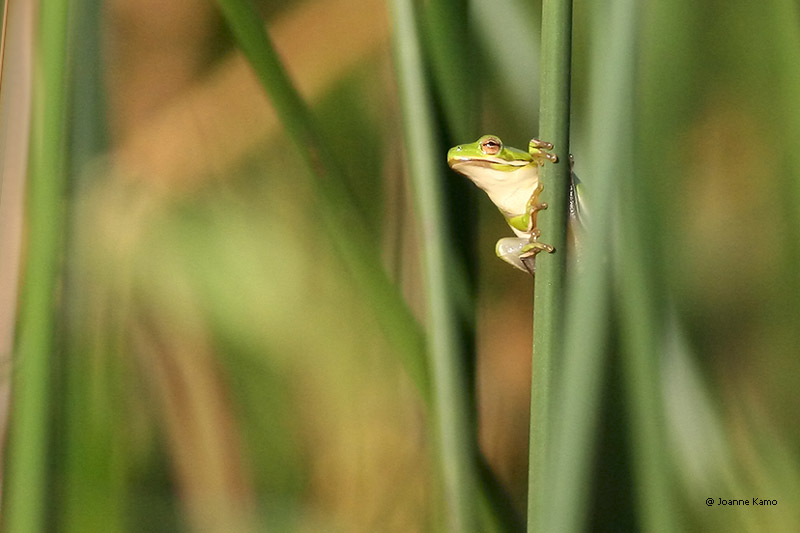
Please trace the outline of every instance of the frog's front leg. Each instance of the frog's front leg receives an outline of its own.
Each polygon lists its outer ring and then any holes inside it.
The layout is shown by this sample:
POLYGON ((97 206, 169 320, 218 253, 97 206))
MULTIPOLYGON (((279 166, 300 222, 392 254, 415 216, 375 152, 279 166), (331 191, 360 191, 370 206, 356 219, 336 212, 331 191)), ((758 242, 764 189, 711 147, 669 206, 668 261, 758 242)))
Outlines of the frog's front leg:
POLYGON ((537 187, 529 200, 526 208, 526 212, 528 220, 527 232, 529 233, 530 237, 527 244, 519 251, 522 258, 533 257, 537 254, 543 251, 550 253, 554 252, 554 247, 550 245, 538 241, 541 231, 537 228, 536 217, 538 212, 548 208, 547 204, 538 202, 538 197, 542 189, 541 187, 537 187))
MULTIPOLYGON (((538 198, 542 190, 541 183, 535 189, 527 203, 526 212, 528 216, 529 224, 528 231, 531 236, 529 242, 522 251, 523 258, 528 257, 533 257, 541 251, 553 252, 554 248, 550 245, 539 242, 538 239, 540 232, 537 226, 537 213, 542 210, 547 209, 547 203, 539 202, 538 198)), ((548 142, 537 139, 532 139, 529 144, 529 153, 539 166, 543 166, 548 161, 554 163, 558 162, 558 156, 550 151, 553 149, 553 144, 548 142)))
MULTIPOLYGON (((539 211, 544 210, 548 208, 548 204, 543 202, 537 201, 542 190, 541 184, 535 188, 528 201, 526 206, 526 210, 525 214, 527 218, 528 224, 526 231, 533 233, 537 231, 537 215, 539 211)), ((538 237, 538 233, 537 235, 532 235, 532 237, 538 237)))
POLYGON ((529 153, 539 166, 543 166, 545 162, 549 161, 553 163, 557 163, 558 159, 557 155, 551 152, 554 146, 552 143, 536 139, 532 139, 529 143, 529 153))
MULTIPOLYGON (((554 146, 551 142, 542 141, 538 139, 531 139, 528 149, 531 156, 538 166, 544 166, 545 162, 557 163, 558 159, 557 155, 551 152, 554 146)), ((547 208, 547 203, 538 203, 538 197, 543 189, 540 183, 533 192, 528 202, 527 208, 527 212, 530 216, 531 224, 531 229, 536 228, 536 213, 547 208)))

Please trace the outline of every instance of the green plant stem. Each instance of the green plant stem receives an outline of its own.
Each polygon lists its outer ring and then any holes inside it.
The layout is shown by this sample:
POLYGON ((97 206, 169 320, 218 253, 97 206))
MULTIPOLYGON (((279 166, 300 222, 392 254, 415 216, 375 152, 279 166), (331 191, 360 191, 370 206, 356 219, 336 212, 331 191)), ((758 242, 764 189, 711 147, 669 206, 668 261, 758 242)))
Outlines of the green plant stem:
POLYGON ((562 330, 566 252, 567 203, 570 180, 569 148, 572 0, 543 0, 542 25, 540 121, 539 137, 552 143, 559 158, 558 164, 545 166, 542 171, 543 192, 540 199, 550 206, 538 219, 543 241, 554 246, 556 251, 552 254, 541 253, 537 256, 534 299, 533 344, 533 362, 532 366, 529 457, 528 530, 540 530, 540 519, 546 511, 544 507, 544 495, 550 486, 545 468, 548 460, 547 438, 550 431, 550 405, 553 365, 559 353, 562 330))
POLYGON ((448 529, 452 531, 476 531, 474 504, 477 475, 474 469, 473 436, 469 429, 469 423, 466 378, 455 319, 456 315, 448 286, 449 257, 443 203, 441 168, 441 152, 435 138, 435 126, 412 0, 395 0, 391 3, 394 26, 394 49, 410 175, 414 190, 420 226, 427 301, 428 346, 434 390, 434 409, 447 510, 448 529))
POLYGON ((250 0, 216 0, 237 42, 262 83, 282 123, 310 170, 311 184, 315 192, 320 223, 364 296, 371 303, 381 327, 401 357, 408 373, 428 405, 431 401, 423 332, 404 301, 400 292, 390 279, 381 264, 368 230, 370 224, 359 211, 354 197, 334 162, 335 158, 313 124, 310 112, 289 79, 274 49, 262 21, 250 0))
POLYGON ((608 14, 608 21, 600 17, 604 24, 595 28, 595 39, 602 39, 602 44, 596 42, 592 68, 592 91, 590 95, 592 164, 591 186, 586 191, 592 209, 585 237, 586 245, 568 296, 563 358, 558 378, 558 387, 554 398, 551 449, 552 462, 547 474, 552 486, 547 496, 548 518, 544 532, 571 532, 583 529, 588 509, 588 498, 592 467, 592 453, 595 448, 595 429, 601 402, 600 393, 604 378, 604 356, 607 351, 610 299, 609 291, 611 239, 620 176, 629 176, 633 173, 632 156, 633 132, 631 103, 634 96, 634 56, 636 2, 632 0, 613 0, 603 12, 608 14))
POLYGON ((67 0, 52 0, 39 10, 37 65, 34 76, 33 124, 28 192, 28 249, 20 314, 20 325, 16 355, 13 368, 13 410, 11 418, 3 510, 5 531, 43 531, 46 511, 48 422, 50 411, 50 376, 55 348, 56 329, 55 314, 63 245, 65 176, 63 127, 66 110, 65 78, 66 68, 67 0))

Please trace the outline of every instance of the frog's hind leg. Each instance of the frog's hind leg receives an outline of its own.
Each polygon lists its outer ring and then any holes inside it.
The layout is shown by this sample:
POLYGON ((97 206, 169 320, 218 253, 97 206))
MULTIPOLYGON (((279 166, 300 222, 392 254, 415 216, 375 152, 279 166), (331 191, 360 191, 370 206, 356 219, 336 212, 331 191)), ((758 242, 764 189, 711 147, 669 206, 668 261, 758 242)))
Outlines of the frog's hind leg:
POLYGON ((516 237, 508 237, 497 240, 495 252, 498 257, 522 271, 529 272, 528 268, 524 264, 520 256, 524 253, 524 248, 530 244, 530 240, 526 238, 516 237))

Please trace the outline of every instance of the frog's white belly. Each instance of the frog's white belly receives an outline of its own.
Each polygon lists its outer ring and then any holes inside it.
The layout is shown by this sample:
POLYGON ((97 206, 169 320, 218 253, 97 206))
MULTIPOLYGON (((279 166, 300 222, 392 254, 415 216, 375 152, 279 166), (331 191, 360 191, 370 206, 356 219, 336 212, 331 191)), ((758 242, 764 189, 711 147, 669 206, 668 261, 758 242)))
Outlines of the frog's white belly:
MULTIPOLYGON (((477 167, 472 169, 468 176, 477 185, 487 193, 491 200, 506 217, 510 218, 525 213, 529 201, 538 184, 538 165, 531 164, 510 172, 504 172, 489 168, 477 167)), ((530 233, 521 231, 516 228, 512 228, 519 237, 530 237, 530 233)))
POLYGON ((486 191, 492 201, 506 217, 511 217, 520 215, 525 213, 529 201, 536 187, 536 182, 533 185, 525 184, 507 187, 491 191, 486 191))

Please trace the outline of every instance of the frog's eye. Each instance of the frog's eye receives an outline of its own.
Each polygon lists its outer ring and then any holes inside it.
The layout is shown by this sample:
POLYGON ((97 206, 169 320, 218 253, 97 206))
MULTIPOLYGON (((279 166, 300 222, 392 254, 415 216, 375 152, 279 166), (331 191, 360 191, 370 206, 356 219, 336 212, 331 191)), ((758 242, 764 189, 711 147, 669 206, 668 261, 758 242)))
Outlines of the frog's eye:
POLYGON ((487 155, 496 155, 500 152, 502 148, 502 144, 500 140, 494 137, 490 137, 485 139, 480 143, 480 147, 482 152, 487 155))

